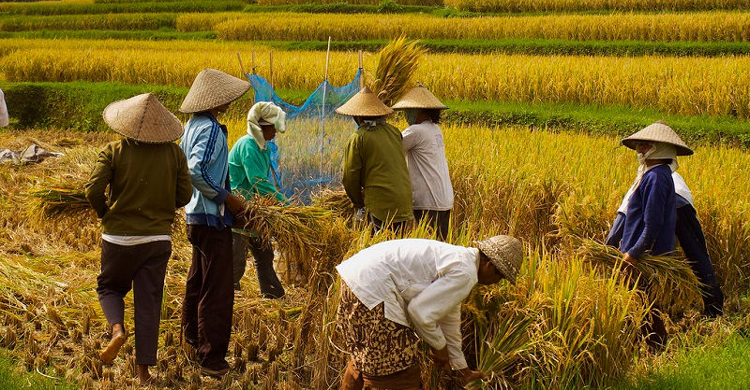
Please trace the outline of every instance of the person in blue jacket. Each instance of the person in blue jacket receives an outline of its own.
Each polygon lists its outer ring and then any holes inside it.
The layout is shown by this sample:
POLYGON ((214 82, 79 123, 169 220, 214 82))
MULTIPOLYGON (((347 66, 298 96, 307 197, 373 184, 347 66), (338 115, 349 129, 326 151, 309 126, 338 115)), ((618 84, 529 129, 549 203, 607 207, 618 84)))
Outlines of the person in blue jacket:
MULTIPOLYGON (((677 155, 689 155, 694 154, 670 127, 662 122, 657 122, 622 140, 623 145, 636 151, 639 164, 638 174, 632 186, 627 205, 619 248, 623 255, 623 261, 627 263, 637 262, 645 255, 664 255, 672 253, 675 249, 676 235, 675 231, 677 215, 676 210, 676 193, 670 165, 676 160, 677 155)), ((647 334, 647 341, 651 346, 660 347, 666 345, 667 333, 658 307, 654 307, 644 329, 647 334)))
MULTIPOLYGON (((669 165, 676 195, 676 212, 675 235, 694 272, 704 287, 703 301, 704 305, 704 315, 711 317, 722 315, 724 296, 715 274, 707 247, 705 237, 700 222, 697 217, 693 201, 693 196, 689 188, 680 174, 676 172, 678 167, 677 160, 673 159, 669 165)), ((634 190, 632 187, 625 196, 606 240, 607 245, 619 247, 623 234, 629 200, 634 190)), ((663 122, 656 124, 666 126, 663 122)))
POLYGON ((228 167, 227 128, 217 120, 217 116, 227 110, 231 102, 238 99, 250 89, 250 83, 214 69, 204 69, 197 76, 180 108, 180 112, 193 114, 185 126, 185 132, 180 145, 186 156, 193 189, 191 200, 185 208, 188 238, 193 247, 192 263, 187 277, 182 316, 182 339, 196 348, 202 374, 219 377, 229 371, 229 365, 225 359, 230 339, 233 311, 232 226, 235 216, 244 209, 244 200, 231 193, 228 167))

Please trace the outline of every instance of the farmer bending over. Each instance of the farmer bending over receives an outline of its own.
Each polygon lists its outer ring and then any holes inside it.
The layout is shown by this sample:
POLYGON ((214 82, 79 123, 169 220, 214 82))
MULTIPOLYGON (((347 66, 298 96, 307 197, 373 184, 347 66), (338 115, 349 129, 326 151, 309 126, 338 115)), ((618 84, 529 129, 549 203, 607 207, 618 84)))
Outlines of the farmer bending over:
POLYGON ((181 106, 180 111, 193 114, 185 126, 185 134, 180 145, 186 154, 193 187, 192 198, 186 208, 187 236, 193 247, 192 262, 187 278, 182 317, 182 336, 185 341, 196 348, 203 375, 221 376, 230 370, 225 358, 230 339, 233 309, 232 235, 231 230, 235 215, 244 209, 244 202, 238 197, 230 193, 230 182, 228 172, 227 128, 217 120, 217 116, 227 110, 231 103, 245 94, 250 87, 250 83, 213 69, 205 69, 198 74, 181 106))
POLYGON ((350 136, 344 155, 344 168, 342 180, 346 193, 356 208, 366 207, 375 229, 387 228, 397 232, 402 231, 407 223, 413 220, 412 205, 412 192, 409 175, 403 150, 401 131, 386 122, 385 117, 394 111, 382 103, 375 94, 366 87, 335 111, 341 115, 352 116, 358 127, 357 131, 350 136))
POLYGON ((360 389, 364 386, 387 389, 421 389, 419 363, 417 359, 419 346, 415 331, 432 349, 432 358, 440 368, 458 370, 465 382, 485 378, 481 372, 470 370, 462 352, 461 319, 461 304, 476 283, 487 285, 496 283, 504 277, 514 283, 523 259, 523 250, 521 242, 510 236, 496 236, 484 241, 475 242, 476 248, 456 246, 434 240, 410 239, 388 241, 366 248, 336 267, 341 277, 341 299, 337 314, 338 326, 343 335, 350 358, 342 383, 341 389, 360 389))
POLYGON ((178 119, 163 106, 154 95, 148 93, 113 103, 106 107, 103 114, 104 120, 113 130, 127 138, 108 144, 100 154, 90 179, 85 187, 86 197, 102 221, 103 226, 101 260, 101 272, 97 279, 97 292, 103 312, 111 328, 112 338, 99 357, 108 365, 115 359, 127 336, 124 326, 124 297, 132 288, 134 292, 135 319, 135 342, 137 373, 142 385, 148 385, 151 381, 148 367, 156 364, 160 314, 166 269, 171 253, 171 227, 176 209, 188 203, 192 190, 184 152, 173 142, 183 135, 182 126, 178 119))
MULTIPOLYGON (((247 123, 247 133, 234 144, 229 154, 229 171, 232 189, 248 199, 256 195, 272 197, 281 202, 286 202, 286 199, 268 179, 271 168, 271 152, 266 142, 274 139, 277 131, 285 132, 285 112, 280 108, 271 102, 259 102, 252 106, 248 114, 247 123)), ((254 233, 237 228, 233 232, 233 279, 235 291, 240 289, 240 281, 245 271, 248 248, 252 251, 261 294, 266 298, 282 298, 285 292, 273 268, 274 250, 271 242, 265 242, 254 233)))

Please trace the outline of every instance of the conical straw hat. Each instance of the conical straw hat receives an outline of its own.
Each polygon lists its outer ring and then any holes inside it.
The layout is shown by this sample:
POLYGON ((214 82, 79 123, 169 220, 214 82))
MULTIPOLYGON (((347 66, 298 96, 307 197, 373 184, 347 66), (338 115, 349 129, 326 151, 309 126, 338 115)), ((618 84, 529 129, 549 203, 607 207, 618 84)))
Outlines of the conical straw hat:
POLYGON ((431 109, 445 109, 449 108, 441 102, 426 88, 419 83, 418 86, 408 91, 397 103, 392 106, 393 110, 402 109, 410 109, 414 108, 431 109))
POLYGON ((674 131, 672 128, 662 121, 658 121, 643 129, 621 141, 622 145, 635 150, 638 141, 660 142, 670 144, 676 147, 678 157, 679 156, 691 155, 694 153, 682 140, 674 131))
POLYGON ((146 93, 124 100, 117 101, 110 104, 103 110, 103 119, 114 131, 129 138, 146 143, 163 143, 175 141, 183 135, 183 126, 177 117, 164 107, 152 93, 146 93))
POLYGON ((363 87, 360 91, 344 104, 335 110, 339 114, 349 116, 374 117, 384 116, 393 113, 393 110, 387 106, 371 91, 367 87, 363 87))
POLYGON ((191 87, 179 110, 184 113, 193 113, 207 111, 218 107, 236 100, 246 93, 251 87, 250 83, 230 75, 218 70, 208 68, 203 70, 198 74, 191 87))
POLYGON ((480 251, 484 253, 503 275, 506 278, 512 283, 514 283, 519 272, 523 261, 523 246, 519 240, 513 237, 505 235, 498 235, 483 241, 477 241, 473 243, 480 251))

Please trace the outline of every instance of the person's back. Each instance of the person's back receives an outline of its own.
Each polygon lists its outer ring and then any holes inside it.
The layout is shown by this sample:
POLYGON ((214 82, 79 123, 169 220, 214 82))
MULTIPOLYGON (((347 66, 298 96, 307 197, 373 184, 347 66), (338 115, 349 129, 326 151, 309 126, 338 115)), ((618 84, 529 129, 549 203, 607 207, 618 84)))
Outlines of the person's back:
POLYGON ((190 199, 192 188, 186 185, 189 181, 178 181, 179 172, 186 170, 186 161, 183 151, 174 143, 164 143, 152 144, 135 141, 127 138, 107 144, 102 154, 111 160, 112 174, 109 193, 111 207, 103 217, 102 222, 106 234, 126 235, 170 234, 176 208, 185 205, 190 199))
POLYGON ((447 162, 442 131, 437 125, 430 121, 420 123, 409 126, 403 133, 404 139, 403 145, 405 150, 411 182, 413 189, 413 209, 418 210, 449 210, 453 207, 454 195, 447 162))
POLYGON ((409 175, 402 146, 401 132, 393 126, 382 121, 371 127, 362 124, 350 140, 350 145, 354 144, 358 149, 362 164, 361 176, 365 207, 377 218, 382 221, 400 222, 412 219, 411 205, 412 201, 412 193, 409 175))

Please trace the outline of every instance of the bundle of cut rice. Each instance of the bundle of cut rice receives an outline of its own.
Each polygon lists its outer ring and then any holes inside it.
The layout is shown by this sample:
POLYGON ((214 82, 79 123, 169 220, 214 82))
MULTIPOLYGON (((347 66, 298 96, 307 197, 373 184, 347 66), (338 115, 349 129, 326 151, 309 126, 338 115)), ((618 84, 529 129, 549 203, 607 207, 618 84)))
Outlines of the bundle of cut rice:
POLYGON ((389 106, 393 105, 414 83, 413 79, 419 64, 419 59, 426 52, 416 41, 408 43, 405 36, 401 37, 390 42, 379 51, 378 58, 378 62, 375 74, 375 78, 370 89, 376 93, 378 97, 384 103, 389 106))

